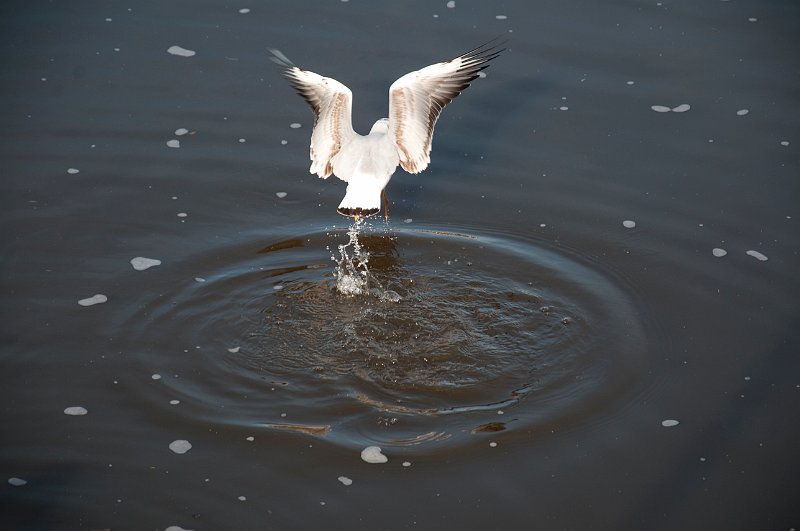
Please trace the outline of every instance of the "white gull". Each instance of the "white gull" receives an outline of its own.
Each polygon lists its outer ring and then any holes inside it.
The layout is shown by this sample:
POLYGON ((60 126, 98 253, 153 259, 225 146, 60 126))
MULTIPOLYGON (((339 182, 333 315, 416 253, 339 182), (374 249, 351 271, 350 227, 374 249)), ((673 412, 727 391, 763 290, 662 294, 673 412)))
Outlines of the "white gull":
POLYGON ((451 60, 431 65, 400 77, 389 87, 389 117, 377 120, 366 137, 357 133, 352 128, 352 92, 342 83, 296 66, 280 50, 270 49, 272 60, 284 68, 284 75, 315 112, 315 120, 310 145, 311 173, 327 179, 331 174, 348 183, 346 193, 336 212, 357 218, 370 216, 380 211, 381 197, 385 198, 385 188, 398 165, 411 174, 422 172, 430 162, 431 143, 435 124, 443 108, 456 97, 504 50, 491 41, 451 60))

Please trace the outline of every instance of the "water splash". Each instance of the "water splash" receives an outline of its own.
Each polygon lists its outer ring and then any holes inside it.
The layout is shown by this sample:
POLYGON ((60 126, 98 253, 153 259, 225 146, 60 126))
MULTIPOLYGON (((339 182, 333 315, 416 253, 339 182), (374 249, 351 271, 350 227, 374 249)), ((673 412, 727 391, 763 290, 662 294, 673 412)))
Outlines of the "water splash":
POLYGON ((339 293, 350 296, 371 295, 384 302, 399 302, 401 298, 399 294, 392 290, 384 288, 381 282, 371 272, 368 266, 370 255, 368 251, 363 248, 358 238, 362 228, 366 226, 363 217, 354 221, 347 230, 348 243, 338 245, 339 257, 334 256, 330 257, 337 265, 334 274, 336 281, 336 288, 339 293))

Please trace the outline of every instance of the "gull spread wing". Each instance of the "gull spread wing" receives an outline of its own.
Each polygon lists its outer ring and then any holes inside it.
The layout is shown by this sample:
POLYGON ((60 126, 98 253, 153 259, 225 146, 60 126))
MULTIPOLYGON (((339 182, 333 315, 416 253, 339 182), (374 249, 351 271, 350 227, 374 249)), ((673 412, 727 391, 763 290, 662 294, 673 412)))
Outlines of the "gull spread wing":
POLYGON ((311 139, 310 152, 311 165, 310 172, 327 179, 333 172, 332 159, 355 134, 352 127, 351 113, 352 107, 352 93, 346 86, 335 80, 295 66, 287 57, 277 50, 271 48, 272 60, 284 68, 284 76, 311 107, 315 114, 315 121, 311 139))
POLYGON ((435 124, 443 108, 468 87, 471 81, 478 77, 478 72, 488 67, 488 63, 503 51, 496 46, 490 46, 490 42, 449 61, 438 63, 404 75, 392 84, 389 90, 389 134, 397 147, 400 158, 400 164, 408 173, 418 173, 424 170, 430 162, 431 143, 435 124))

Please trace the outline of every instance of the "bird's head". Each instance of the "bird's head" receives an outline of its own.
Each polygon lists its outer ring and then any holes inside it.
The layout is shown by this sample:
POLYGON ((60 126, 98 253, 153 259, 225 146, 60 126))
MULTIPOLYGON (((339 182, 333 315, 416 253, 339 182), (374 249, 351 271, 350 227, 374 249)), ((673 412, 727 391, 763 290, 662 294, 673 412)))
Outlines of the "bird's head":
POLYGON ((388 126, 389 118, 381 118, 374 123, 369 133, 384 133, 388 132, 388 126))

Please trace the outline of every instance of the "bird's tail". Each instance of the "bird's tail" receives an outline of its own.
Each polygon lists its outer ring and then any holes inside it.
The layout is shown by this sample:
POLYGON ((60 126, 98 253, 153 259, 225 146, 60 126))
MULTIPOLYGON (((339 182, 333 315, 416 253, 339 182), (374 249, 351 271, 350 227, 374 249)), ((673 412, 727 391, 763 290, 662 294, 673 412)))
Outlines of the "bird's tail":
POLYGON ((346 193, 337 209, 338 214, 353 217, 369 217, 379 212, 381 203, 381 188, 377 186, 370 186, 362 181, 358 182, 349 182, 346 193))

